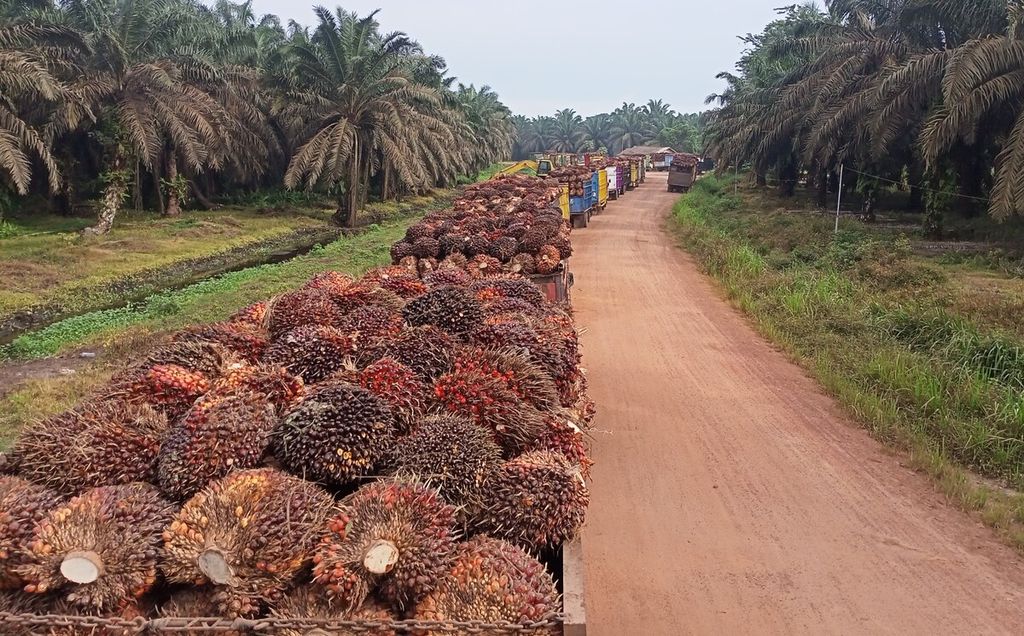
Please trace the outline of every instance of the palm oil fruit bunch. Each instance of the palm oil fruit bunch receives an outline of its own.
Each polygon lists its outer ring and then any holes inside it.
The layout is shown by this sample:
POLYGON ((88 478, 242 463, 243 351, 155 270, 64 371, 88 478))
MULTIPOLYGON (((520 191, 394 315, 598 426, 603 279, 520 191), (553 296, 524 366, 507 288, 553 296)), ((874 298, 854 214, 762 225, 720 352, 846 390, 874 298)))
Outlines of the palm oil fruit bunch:
POLYGON ((418 478, 436 487, 441 497, 457 509, 457 514, 462 520, 476 509, 484 479, 501 464, 501 450, 490 431, 469 418, 453 415, 433 415, 420 420, 411 434, 398 440, 394 453, 394 466, 397 475, 418 478))
POLYGON ((419 295, 427 291, 426 285, 413 273, 406 269, 398 266, 389 266, 372 269, 365 274, 362 280, 379 286, 384 289, 392 292, 403 298, 411 298, 419 295))
POLYGON ((256 467, 261 461, 270 441, 270 435, 277 423, 277 418, 273 408, 264 397, 255 393, 237 392, 222 397, 218 396, 200 402, 170 431, 163 443, 158 459, 158 479, 161 490, 168 497, 177 501, 188 499, 211 481, 225 475, 232 470, 256 467))
POLYGON ((261 364, 239 364, 234 366, 212 385, 208 397, 213 396, 218 397, 243 392, 249 392, 259 396, 273 406, 276 413, 280 415, 292 408, 306 394, 306 387, 301 377, 293 375, 281 366, 261 364))
POLYGON ((266 321, 269 332, 274 337, 300 327, 313 325, 336 326, 341 320, 344 314, 335 304, 327 293, 313 289, 305 289, 283 294, 270 301, 266 321))
POLYGON ((188 410, 192 403, 208 391, 211 383, 204 373, 192 370, 173 364, 160 364, 143 370, 134 378, 122 382, 103 394, 102 399, 112 400, 117 399, 128 403, 148 404, 167 415, 168 419, 175 420, 188 410))
POLYGON ((209 379, 217 378, 232 364, 238 361, 238 356, 223 345, 205 340, 189 339, 160 346, 150 351, 143 360, 116 376, 111 384, 117 385, 123 380, 136 378, 141 373, 155 366, 164 365, 172 365, 203 374, 209 379))
POLYGON ((455 335, 466 334, 482 321, 482 310, 478 301, 464 288, 449 286, 432 290, 410 301, 403 310, 403 315, 407 323, 413 327, 432 325, 455 335))
POLYGON ((312 276, 302 287, 303 290, 311 290, 323 292, 330 297, 345 291, 354 283, 354 279, 349 275, 335 271, 325 271, 312 276))
POLYGON ((463 270, 464 264, 451 267, 443 267, 437 271, 429 274, 422 279, 429 289, 435 289, 447 286, 466 286, 471 280, 468 273, 463 270))
POLYGON ((255 327, 262 327, 265 323, 269 303, 266 301, 261 301, 245 307, 228 318, 229 323, 241 323, 248 324, 255 327))
POLYGON ((17 570, 24 565, 35 527, 54 508, 61 502, 60 496, 49 488, 32 483, 20 477, 12 476, 0 476, 0 590, 18 589, 25 583, 17 570))
POLYGON ((138 599, 153 587, 157 579, 157 568, 162 532, 173 516, 175 508, 152 486, 143 482, 91 489, 52 510, 36 528, 27 557, 27 563, 19 570, 26 583, 25 592, 40 594, 56 593, 70 604, 87 609, 101 611, 112 610, 138 599))
POLYGON ((542 275, 550 274, 557 270, 561 260, 561 256, 559 250, 555 247, 551 245, 543 245, 537 252, 535 259, 535 269, 537 274, 542 275))
POLYGON ((259 359, 268 343, 268 335, 260 326, 249 322, 233 321, 204 325, 188 328, 178 333, 172 338, 173 343, 190 340, 208 341, 222 345, 239 356, 243 359, 251 362, 259 359))
POLYGON ((399 428, 394 415, 385 401, 362 387, 346 383, 326 383, 301 401, 274 430, 273 451, 275 456, 290 472, 308 479, 323 481, 335 485, 344 485, 358 478, 374 474, 390 455, 399 428))
POLYGON ((220 616, 257 616, 266 606, 280 599, 309 561, 321 530, 336 511, 333 497, 317 485, 272 469, 238 470, 210 484, 187 502, 163 531, 164 547, 162 569, 169 582, 212 586, 210 595, 220 616))
POLYGON ((397 480, 380 480, 363 486, 344 501, 341 513, 333 520, 318 547, 314 559, 314 580, 346 607, 357 607, 374 591, 398 610, 410 608, 433 589, 450 564, 456 545, 455 510, 432 489, 415 481, 397 480))
POLYGON ((397 336, 405 326, 404 320, 401 313, 387 307, 376 305, 367 305, 354 310, 346 315, 339 327, 343 331, 348 333, 357 334, 357 345, 372 342, 377 339, 397 336))
POLYGON ((482 488, 484 513, 480 517, 480 528, 492 535, 507 539, 532 550, 555 546, 575 538, 584 520, 589 500, 589 494, 580 468, 558 453, 547 451, 531 451, 505 462, 500 469, 491 474, 482 488))
POLYGON ((452 353, 457 343, 451 335, 432 325, 427 325, 422 327, 407 328, 396 336, 383 339, 359 352, 358 357, 360 364, 367 365, 386 356, 412 369, 424 379, 431 379, 450 370, 452 361, 452 353))
POLYGON ((392 291, 386 289, 375 283, 367 281, 358 281, 342 291, 331 294, 331 299, 344 314, 361 307, 374 305, 388 308, 398 311, 405 305, 404 299, 392 291))
POLYGON ((434 383, 434 397, 440 412, 470 417, 477 423, 490 429, 504 450, 514 452, 526 447, 543 429, 543 423, 536 409, 520 400, 504 381, 480 370, 464 371, 457 370, 440 376, 434 383))
POLYGON ((346 357, 353 355, 357 348, 357 335, 350 332, 345 332, 330 326, 316 325, 307 325, 285 333, 274 339, 264 354, 262 362, 266 364, 285 368, 292 374, 300 377, 306 384, 313 384, 326 378, 341 368, 346 357))
POLYGON ((429 398, 427 386, 412 369, 390 358, 383 358, 361 369, 344 373, 345 381, 356 384, 369 391, 387 403, 396 419, 400 433, 407 433, 423 413, 429 398))
MULTIPOLYGON (((311 629, 281 628, 274 630, 275 636, 308 636, 321 633, 315 626, 322 621, 335 621, 340 620, 385 623, 394 623, 398 618, 393 612, 371 599, 364 601, 362 605, 351 609, 336 601, 324 593, 322 588, 307 585, 298 587, 290 592, 271 609, 271 615, 277 618, 297 620, 311 620, 311 629)), ((339 629, 332 625, 328 633, 341 636, 399 636, 395 630, 387 627, 364 627, 357 630, 339 629)))
POLYGON ((546 302, 543 292, 535 285, 527 279, 519 277, 510 277, 476 281, 470 286, 472 291, 481 302, 493 300, 499 298, 512 298, 522 300, 536 307, 542 307, 546 302))
POLYGON ((75 494, 87 488, 153 480, 160 446, 168 428, 167 418, 147 405, 128 404, 116 401, 107 401, 83 406, 32 424, 22 431, 13 446, 13 453, 19 464, 21 476, 66 495, 75 494))
POLYGON ((584 478, 589 477, 589 472, 592 462, 589 457, 590 453, 586 438, 583 431, 573 419, 577 416, 567 409, 543 414, 545 429, 544 433, 536 440, 531 450, 553 451, 560 454, 574 464, 579 467, 584 478))
POLYGON ((514 349, 495 350, 476 347, 461 347, 454 357, 454 371, 459 372, 479 372, 499 380, 519 398, 540 410, 548 410, 559 406, 559 398, 555 384, 548 373, 530 359, 528 352, 514 349))
MULTIPOLYGON (((541 563, 521 549, 502 540, 481 535, 472 538, 459 546, 455 559, 447 574, 436 588, 417 606, 414 619, 426 621, 476 621, 518 624, 550 621, 552 625, 516 632, 526 634, 556 636, 562 632, 557 616, 561 606, 560 599, 553 578, 541 563)), ((446 630, 427 630, 421 633, 427 636, 442 636, 446 630)))

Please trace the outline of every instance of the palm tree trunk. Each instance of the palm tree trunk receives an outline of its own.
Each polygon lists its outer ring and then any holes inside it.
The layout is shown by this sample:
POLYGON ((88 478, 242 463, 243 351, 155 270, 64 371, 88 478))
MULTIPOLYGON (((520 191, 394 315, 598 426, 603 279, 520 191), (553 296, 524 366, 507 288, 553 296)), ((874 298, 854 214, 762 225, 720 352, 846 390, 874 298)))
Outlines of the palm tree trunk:
POLYGON ((136 212, 142 211, 143 205, 143 198, 141 176, 141 168, 140 161, 136 160, 134 170, 133 197, 133 206, 136 212))
POLYGON ((110 231, 117 215, 128 193, 128 176, 125 172, 121 148, 119 146, 115 151, 111 168, 107 173, 107 182, 102 195, 97 225, 83 229, 83 234, 96 235, 105 234, 110 231))
POLYGON ((383 168, 381 196, 381 201, 387 201, 389 196, 390 176, 390 171, 389 166, 385 161, 383 168))
POLYGON ((160 173, 160 166, 156 163, 152 169, 152 177, 157 205, 157 209, 162 217, 165 213, 164 203, 160 173))
POLYGON ((368 186, 364 189, 361 189, 362 196, 360 204, 362 206, 366 204, 369 198, 370 170, 370 157, 368 153, 364 161, 362 179, 361 183, 364 183, 368 186))
POLYGON ((169 148, 166 161, 167 165, 168 187, 168 197, 167 204, 164 215, 170 217, 177 217, 181 215, 181 210, 177 179, 178 175, 175 152, 169 148))
POLYGON ((344 201, 339 200, 339 206, 333 218, 336 224, 355 228, 356 214, 359 198, 359 178, 360 168, 358 139, 355 139, 352 155, 349 159, 349 174, 344 201))

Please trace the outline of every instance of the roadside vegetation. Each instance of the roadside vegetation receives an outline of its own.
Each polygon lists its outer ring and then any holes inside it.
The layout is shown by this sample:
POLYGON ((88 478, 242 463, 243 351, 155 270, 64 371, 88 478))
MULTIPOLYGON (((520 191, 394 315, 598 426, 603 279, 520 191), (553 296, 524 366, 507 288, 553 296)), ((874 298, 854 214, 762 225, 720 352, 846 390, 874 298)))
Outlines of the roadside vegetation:
MULTIPOLYGON (((787 350, 879 438, 911 452, 915 466, 934 475, 948 495, 966 509, 977 511, 1019 548, 1024 548, 1024 480, 1024 330, 1019 318, 1024 307, 1024 281, 1006 274, 1010 260, 1001 251, 969 258, 932 253, 917 226, 920 216, 901 212, 871 225, 849 215, 843 217, 838 234, 833 234, 834 215, 815 210, 813 192, 786 199, 766 189, 736 184, 736 177, 703 177, 675 207, 675 224, 686 247, 767 337, 787 350)), ((980 219, 975 224, 982 233, 990 222, 980 219)))

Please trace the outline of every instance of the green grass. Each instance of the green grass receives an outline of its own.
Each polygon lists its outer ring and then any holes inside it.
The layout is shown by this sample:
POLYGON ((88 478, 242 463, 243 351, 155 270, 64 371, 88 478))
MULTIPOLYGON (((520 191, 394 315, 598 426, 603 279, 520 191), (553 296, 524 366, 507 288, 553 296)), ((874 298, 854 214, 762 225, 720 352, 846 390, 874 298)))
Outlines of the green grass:
POLYGON ((998 276, 943 259, 915 256, 911 238, 889 228, 869 226, 845 217, 838 235, 832 233, 834 218, 804 211, 783 209, 775 198, 745 187, 735 194, 732 179, 703 178, 674 208, 676 225, 683 244, 721 284, 734 302, 753 317, 761 331, 801 362, 880 439, 910 452, 915 465, 935 476, 945 492, 963 507, 976 511, 1014 543, 1024 549, 1024 533, 1018 518, 1024 499, 1013 490, 1024 486, 1024 336, 1002 306, 994 306, 972 281, 979 275, 992 279, 1012 306, 1024 297, 1024 281, 998 276))

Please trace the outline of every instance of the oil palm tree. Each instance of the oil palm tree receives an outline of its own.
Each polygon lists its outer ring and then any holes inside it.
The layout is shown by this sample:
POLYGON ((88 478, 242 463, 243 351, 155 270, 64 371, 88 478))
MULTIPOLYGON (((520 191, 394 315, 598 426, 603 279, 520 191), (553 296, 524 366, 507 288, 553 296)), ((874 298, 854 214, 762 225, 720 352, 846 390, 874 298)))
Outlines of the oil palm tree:
POLYGON ((515 136, 515 130, 509 109, 500 101, 497 94, 488 86, 483 86, 478 89, 472 85, 459 84, 456 93, 459 107, 472 133, 472 137, 469 141, 470 170, 474 172, 482 170, 498 159, 506 159, 510 156, 515 136))
POLYGON ((591 150, 608 149, 610 145, 612 122, 611 117, 607 114, 604 113, 592 116, 586 118, 583 123, 583 143, 591 150))
POLYGON ((583 119, 575 110, 568 108, 556 111, 553 117, 548 149, 558 152, 564 152, 573 153, 579 150, 583 142, 584 134, 583 119))
POLYGON ((644 109, 631 103, 624 103, 611 114, 613 121, 611 133, 612 137, 611 141, 617 152, 635 145, 641 145, 653 141, 656 133, 650 125, 650 121, 644 109))

